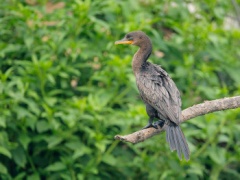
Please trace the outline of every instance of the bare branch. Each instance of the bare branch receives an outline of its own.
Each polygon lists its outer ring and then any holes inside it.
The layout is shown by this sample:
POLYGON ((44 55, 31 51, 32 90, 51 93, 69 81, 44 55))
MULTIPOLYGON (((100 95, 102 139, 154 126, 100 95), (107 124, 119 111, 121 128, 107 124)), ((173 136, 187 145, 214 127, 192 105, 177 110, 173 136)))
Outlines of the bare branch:
MULTIPOLYGON (((226 98, 209 101, 205 101, 204 103, 198 104, 188 108, 182 111, 182 114, 181 123, 193 118, 199 116, 211 113, 216 111, 220 111, 230 109, 234 109, 240 107, 240 96, 236 96, 234 97, 226 98)), ((138 143, 143 141, 151 137, 160 133, 165 130, 165 126, 163 126, 163 128, 158 127, 158 129, 152 128, 145 129, 135 132, 134 133, 122 136, 120 135, 116 135, 115 138, 117 140, 125 141, 133 143, 138 143)))

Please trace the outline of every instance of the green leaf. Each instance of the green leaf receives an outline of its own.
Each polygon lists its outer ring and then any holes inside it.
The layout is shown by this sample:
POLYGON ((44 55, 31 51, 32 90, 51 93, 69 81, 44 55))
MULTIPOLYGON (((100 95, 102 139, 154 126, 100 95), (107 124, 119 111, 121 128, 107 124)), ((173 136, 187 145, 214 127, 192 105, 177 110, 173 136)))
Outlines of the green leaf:
POLYGON ((211 147, 213 148, 209 149, 209 154, 212 160, 219 165, 224 166, 224 165, 226 162, 226 157, 225 159, 226 154, 226 150, 223 149, 218 147, 211 147))
POLYGON ((25 134, 21 134, 19 138, 19 140, 21 143, 24 149, 27 150, 28 148, 28 146, 31 141, 30 137, 29 137, 25 134))
POLYGON ((19 148, 14 149, 12 152, 13 159, 17 165, 18 165, 23 168, 25 167, 26 163, 26 156, 23 148, 19 146, 17 147, 19 148))
POLYGON ((39 133, 42 133, 50 129, 49 123, 45 121, 41 120, 42 121, 38 121, 36 124, 36 128, 39 133))
POLYGON ((4 116, 0 116, 0 127, 1 127, 5 128, 6 126, 6 120, 4 116))
POLYGON ((117 162, 114 156, 110 154, 104 154, 102 161, 106 163, 107 164, 112 165, 110 166, 114 166, 117 162))
POLYGON ((8 158, 12 158, 11 152, 9 150, 2 146, 0 146, 0 154, 2 154, 8 157, 8 158))
POLYGON ((41 179, 39 175, 40 174, 34 173, 36 174, 29 175, 27 178, 27 180, 40 180, 41 179))
POLYGON ((21 172, 23 173, 19 173, 16 177, 15 175, 14 180, 20 180, 25 179, 26 175, 26 172, 21 172))
POLYGON ((54 171, 52 172, 64 170, 66 169, 66 165, 61 162, 56 162, 46 167, 45 170, 50 171, 54 171))
POLYGON ((46 140, 48 143, 48 148, 52 148, 62 142, 63 138, 62 140, 62 137, 51 136, 47 139, 46 140))
POLYGON ((0 162, 0 174, 8 174, 8 171, 6 167, 0 162))

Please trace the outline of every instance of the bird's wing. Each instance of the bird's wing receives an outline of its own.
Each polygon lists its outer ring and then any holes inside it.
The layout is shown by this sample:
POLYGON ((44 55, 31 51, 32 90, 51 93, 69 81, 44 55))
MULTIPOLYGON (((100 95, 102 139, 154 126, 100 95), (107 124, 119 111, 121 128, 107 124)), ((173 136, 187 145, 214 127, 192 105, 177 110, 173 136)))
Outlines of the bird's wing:
POLYGON ((149 70, 144 73, 143 73, 137 77, 137 85, 141 96, 144 101, 149 104, 153 107, 165 118, 177 124, 181 123, 180 122, 181 108, 181 101, 180 94, 174 82, 173 81, 165 71, 159 66, 151 64, 151 66, 149 70))

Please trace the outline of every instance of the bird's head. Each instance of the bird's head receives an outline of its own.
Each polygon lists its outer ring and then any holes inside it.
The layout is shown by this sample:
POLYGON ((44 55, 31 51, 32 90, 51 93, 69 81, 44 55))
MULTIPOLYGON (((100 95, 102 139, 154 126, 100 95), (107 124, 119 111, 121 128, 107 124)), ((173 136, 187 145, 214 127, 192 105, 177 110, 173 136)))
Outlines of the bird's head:
POLYGON ((131 32, 127 34, 126 34, 124 38, 115 42, 115 44, 130 44, 135 45, 140 47, 146 44, 146 43, 150 43, 150 39, 148 37, 144 32, 140 31, 134 31, 132 32, 131 32))

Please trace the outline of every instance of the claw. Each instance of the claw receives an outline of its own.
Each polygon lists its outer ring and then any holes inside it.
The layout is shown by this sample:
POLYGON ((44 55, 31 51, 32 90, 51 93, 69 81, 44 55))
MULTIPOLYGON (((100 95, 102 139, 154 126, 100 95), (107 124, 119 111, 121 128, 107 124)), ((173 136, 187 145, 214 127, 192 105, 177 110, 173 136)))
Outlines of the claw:
POLYGON ((158 129, 158 128, 157 124, 153 123, 155 124, 149 123, 143 128, 142 129, 152 128, 150 127, 152 127, 156 129, 158 129))
POLYGON ((158 125, 162 128, 164 125, 165 121, 163 120, 159 120, 153 124, 156 126, 158 125))

